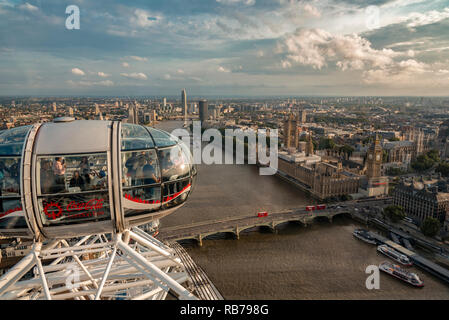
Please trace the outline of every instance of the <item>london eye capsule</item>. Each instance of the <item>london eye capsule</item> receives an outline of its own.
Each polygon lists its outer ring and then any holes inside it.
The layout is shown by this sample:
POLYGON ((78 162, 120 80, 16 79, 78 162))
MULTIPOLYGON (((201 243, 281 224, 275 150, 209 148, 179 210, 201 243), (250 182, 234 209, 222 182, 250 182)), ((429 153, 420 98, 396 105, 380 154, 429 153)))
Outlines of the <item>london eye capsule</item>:
POLYGON ((181 207, 185 202, 192 190, 196 171, 189 148, 175 137, 163 131, 140 125, 111 121, 75 120, 71 118, 59 118, 51 122, 26 126, 0 131, 0 235, 4 236, 37 238, 41 239, 66 238, 102 233, 120 232, 131 227, 153 222, 181 207))

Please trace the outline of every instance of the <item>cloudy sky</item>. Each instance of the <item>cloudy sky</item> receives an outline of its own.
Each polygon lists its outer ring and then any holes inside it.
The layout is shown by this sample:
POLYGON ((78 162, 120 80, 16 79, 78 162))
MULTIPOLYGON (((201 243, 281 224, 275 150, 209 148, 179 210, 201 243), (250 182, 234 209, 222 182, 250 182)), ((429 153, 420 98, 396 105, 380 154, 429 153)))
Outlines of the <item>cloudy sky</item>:
POLYGON ((183 87, 193 96, 370 95, 449 95, 449 0, 321 0, 131 0, 125 1, 89 0, 0 0, 0 95, 178 95, 183 87), (66 8, 71 4, 80 8, 80 30, 66 30, 66 8))

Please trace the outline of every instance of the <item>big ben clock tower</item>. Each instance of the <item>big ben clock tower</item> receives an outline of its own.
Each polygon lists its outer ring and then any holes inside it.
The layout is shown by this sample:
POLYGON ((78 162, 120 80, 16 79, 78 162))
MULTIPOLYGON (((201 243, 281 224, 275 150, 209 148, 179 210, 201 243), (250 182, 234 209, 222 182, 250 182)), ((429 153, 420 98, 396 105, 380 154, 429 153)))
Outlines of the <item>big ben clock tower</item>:
POLYGON ((382 149, 378 135, 376 134, 375 140, 374 144, 372 144, 368 152, 367 163, 367 176, 369 179, 381 177, 381 168, 383 152, 382 149))
POLYGON ((375 141, 370 147, 368 151, 366 162, 366 179, 364 183, 365 187, 364 188, 367 196, 380 196, 388 194, 388 177, 381 176, 381 169, 383 154, 383 149, 382 149, 378 135, 376 133, 375 141))

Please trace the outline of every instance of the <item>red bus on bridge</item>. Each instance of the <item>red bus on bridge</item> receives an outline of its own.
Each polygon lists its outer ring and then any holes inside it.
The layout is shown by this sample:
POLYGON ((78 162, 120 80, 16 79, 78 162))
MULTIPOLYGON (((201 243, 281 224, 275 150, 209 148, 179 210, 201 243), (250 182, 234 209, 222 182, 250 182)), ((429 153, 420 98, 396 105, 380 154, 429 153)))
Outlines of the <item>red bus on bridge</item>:
POLYGON ((326 209, 326 205, 317 205, 315 206, 306 206, 306 211, 309 211, 322 210, 326 209))

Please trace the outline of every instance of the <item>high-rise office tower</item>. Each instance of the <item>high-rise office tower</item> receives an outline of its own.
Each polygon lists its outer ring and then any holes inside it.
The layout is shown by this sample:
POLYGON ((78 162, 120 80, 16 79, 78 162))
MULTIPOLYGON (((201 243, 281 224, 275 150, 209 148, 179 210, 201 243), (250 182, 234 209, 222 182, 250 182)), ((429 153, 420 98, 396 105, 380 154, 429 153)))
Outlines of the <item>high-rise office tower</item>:
POLYGON ((199 101, 199 111, 200 121, 203 122, 207 120, 208 120, 208 104, 207 100, 204 99, 199 101))
POLYGON ((165 108, 167 104, 166 98, 164 96, 163 101, 163 107, 165 108))
POLYGON ((56 102, 53 102, 52 106, 53 112, 56 112, 57 111, 57 107, 56 102))
POLYGON ((184 124, 186 127, 187 123, 187 115, 188 111, 187 108, 187 104, 186 89, 183 89, 182 92, 182 107, 184 118, 184 124))
POLYGON ((300 110, 299 115, 299 119, 301 124, 307 123, 307 111, 305 109, 301 109, 303 110, 300 110))
POLYGON ((136 105, 133 104, 129 106, 128 111, 128 123, 138 124, 138 110, 136 105))

